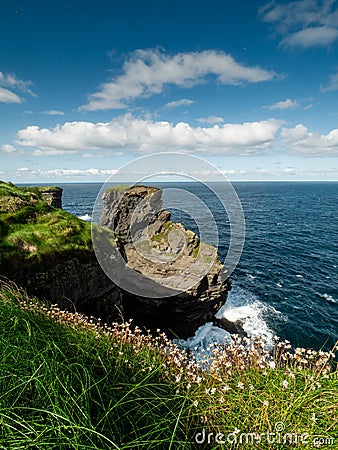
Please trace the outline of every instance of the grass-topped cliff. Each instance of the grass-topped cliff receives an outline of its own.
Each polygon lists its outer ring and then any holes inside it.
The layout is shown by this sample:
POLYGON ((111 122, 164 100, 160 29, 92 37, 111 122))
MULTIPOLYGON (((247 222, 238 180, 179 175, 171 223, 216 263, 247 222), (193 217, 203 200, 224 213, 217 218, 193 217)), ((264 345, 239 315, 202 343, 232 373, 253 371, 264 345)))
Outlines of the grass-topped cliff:
POLYGON ((10 284, 2 283, 0 289, 0 449, 58 449, 133 449, 173 449, 239 449, 336 448, 338 437, 338 377, 330 365, 330 354, 301 349, 290 351, 288 343, 277 343, 273 354, 268 353, 261 342, 235 339, 228 347, 216 346, 208 366, 196 361, 192 355, 187 355, 163 335, 156 337, 142 334, 139 329, 132 331, 129 323, 108 326, 76 314, 67 313, 42 303, 10 284))
POLYGON ((54 255, 59 255, 65 252, 78 251, 84 252, 91 249, 91 225, 83 221, 61 209, 55 209, 48 204, 44 195, 46 191, 50 192, 53 188, 18 187, 10 183, 0 182, 0 273, 8 274, 21 268, 22 264, 32 263, 46 260, 54 255))

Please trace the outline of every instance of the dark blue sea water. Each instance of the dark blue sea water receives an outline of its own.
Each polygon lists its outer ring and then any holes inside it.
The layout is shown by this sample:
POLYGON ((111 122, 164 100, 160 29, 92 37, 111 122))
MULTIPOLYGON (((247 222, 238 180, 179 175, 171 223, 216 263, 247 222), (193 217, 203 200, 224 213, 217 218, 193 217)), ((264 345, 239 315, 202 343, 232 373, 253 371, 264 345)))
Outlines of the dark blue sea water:
MULTIPOLYGON (((262 334, 269 338, 274 334, 291 341, 293 345, 299 346, 330 349, 338 338, 338 183, 300 182, 238 182, 233 185, 241 201, 245 216, 246 226, 246 235, 245 246, 239 264, 232 275, 233 289, 223 313, 227 318, 244 320, 246 330, 252 334, 262 334)), ((93 206, 102 184, 63 184, 63 208, 90 221, 93 206)), ((174 187, 190 191, 207 203, 215 218, 219 229, 219 251, 222 258, 226 255, 229 239, 229 224, 216 197, 200 183, 159 183, 163 188, 174 187)), ((173 219, 181 222, 188 228, 196 229, 196 221, 178 209, 182 206, 177 198, 177 207, 172 212, 173 219)), ((209 240, 213 243, 214 236, 210 233, 209 240)), ((208 223, 205 228, 208 235, 208 223)))

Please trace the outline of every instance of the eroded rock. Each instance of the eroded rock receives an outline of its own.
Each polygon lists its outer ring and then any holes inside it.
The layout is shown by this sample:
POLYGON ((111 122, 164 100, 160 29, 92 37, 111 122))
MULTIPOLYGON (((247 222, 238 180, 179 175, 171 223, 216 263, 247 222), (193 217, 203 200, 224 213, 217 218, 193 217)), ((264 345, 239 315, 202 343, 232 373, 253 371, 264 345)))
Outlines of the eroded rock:
POLYGON ((229 280, 222 281, 221 274, 224 269, 217 254, 217 249, 200 241, 195 233, 184 228, 182 224, 171 222, 170 212, 163 209, 162 200, 162 191, 156 188, 143 186, 123 187, 118 186, 107 191, 103 197, 103 209, 100 224, 115 232, 122 242, 126 267, 150 280, 148 292, 142 291, 140 295, 136 293, 130 276, 130 290, 123 285, 123 308, 125 318, 133 318, 137 323, 153 329, 160 328, 170 334, 184 338, 193 335, 198 327, 212 319, 221 306, 225 303, 230 286, 229 280), (171 295, 154 296, 154 283, 158 286, 170 289, 171 295))

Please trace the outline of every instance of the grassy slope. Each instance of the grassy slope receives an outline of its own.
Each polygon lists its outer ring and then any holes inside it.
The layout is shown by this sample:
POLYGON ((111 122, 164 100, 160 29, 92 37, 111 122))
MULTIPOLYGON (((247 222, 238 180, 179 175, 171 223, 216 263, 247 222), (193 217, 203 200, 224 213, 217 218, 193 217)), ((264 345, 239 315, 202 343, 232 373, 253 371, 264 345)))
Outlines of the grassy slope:
POLYGON ((91 249, 91 225, 60 209, 55 209, 51 207, 44 201, 38 188, 19 188, 9 183, 0 182, 0 270, 2 274, 8 274, 20 268, 23 263, 40 261, 53 255, 73 251, 80 251, 85 252, 91 249))
MULTIPOLYGON (((61 449, 168 448, 172 441, 174 448, 180 448, 179 440, 184 440, 183 429, 174 431, 174 425, 180 414, 181 402, 172 384, 163 381, 161 362, 155 349, 148 348, 146 340, 140 340, 140 345, 128 343, 126 329, 120 328, 113 334, 99 332, 95 325, 81 321, 80 316, 64 315, 55 309, 49 310, 30 311, 29 301, 24 293, 5 287, 0 292, 0 318, 2 325, 0 333, 1 358, 0 365, 0 447, 15 449, 61 449)), ((37 305, 37 300, 31 300, 37 305)))
MULTIPOLYGON (((14 287, 2 284, 0 288, 0 349, 0 445, 7 449, 169 449, 226 448, 213 439, 208 447, 201 447, 194 442, 195 433, 205 428, 209 432, 238 433, 242 432, 261 433, 274 432, 276 423, 283 422, 287 433, 310 434, 309 444, 299 446, 303 449, 313 448, 312 439, 318 435, 338 440, 338 420, 337 416, 338 384, 337 373, 326 373, 326 355, 300 358, 309 362, 308 366, 297 357, 291 360, 285 344, 281 344, 273 360, 265 364, 260 345, 256 343, 256 350, 244 350, 239 342, 223 353, 216 348, 214 362, 207 372, 202 370, 163 336, 152 338, 131 330, 128 324, 114 326, 110 329, 73 314, 68 314, 53 308, 47 308, 14 287)), ((261 444, 226 445, 227 448, 290 448, 290 445, 271 445, 264 440, 261 444)))

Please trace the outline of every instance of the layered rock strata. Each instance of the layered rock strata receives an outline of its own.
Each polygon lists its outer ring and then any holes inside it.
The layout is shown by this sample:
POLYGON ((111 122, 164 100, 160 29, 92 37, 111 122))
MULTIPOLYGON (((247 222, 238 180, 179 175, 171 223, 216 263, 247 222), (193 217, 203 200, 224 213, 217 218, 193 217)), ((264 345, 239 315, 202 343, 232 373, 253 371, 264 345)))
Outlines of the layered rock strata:
POLYGON ((100 225, 113 231, 118 237, 126 266, 126 273, 136 272, 146 280, 150 280, 148 291, 142 290, 140 295, 135 290, 130 276, 130 286, 123 284, 123 313, 125 318, 133 318, 137 323, 153 329, 160 328, 170 335, 185 338, 193 335, 198 326, 213 320, 214 315, 225 302, 230 288, 229 280, 222 281, 221 274, 224 269, 220 262, 215 248, 200 241, 195 233, 184 228, 182 224, 170 221, 170 212, 162 208, 162 190, 145 186, 136 186, 130 187, 118 186, 105 192, 103 199, 103 209, 100 225), (160 294, 159 298, 154 296, 157 288, 160 294), (160 288, 168 290, 168 295, 164 294, 160 288))
POLYGON ((39 190, 43 197, 46 202, 51 206, 55 208, 62 208, 62 195, 63 189, 59 187, 53 187, 47 186, 49 187, 40 187, 39 190))

